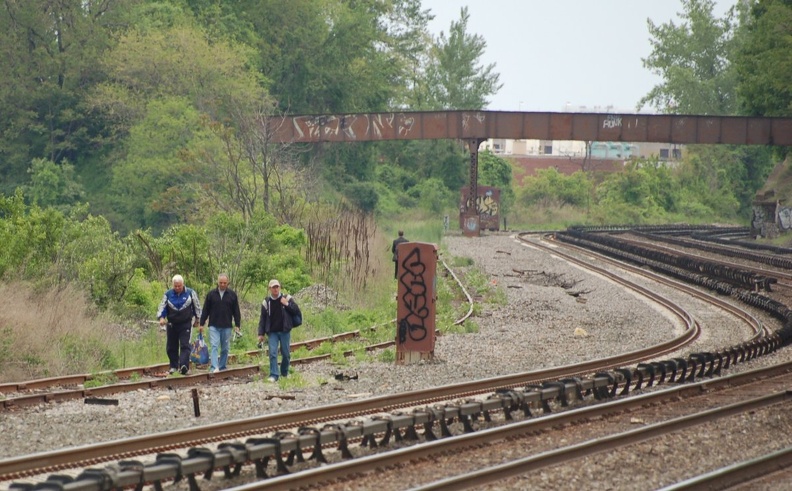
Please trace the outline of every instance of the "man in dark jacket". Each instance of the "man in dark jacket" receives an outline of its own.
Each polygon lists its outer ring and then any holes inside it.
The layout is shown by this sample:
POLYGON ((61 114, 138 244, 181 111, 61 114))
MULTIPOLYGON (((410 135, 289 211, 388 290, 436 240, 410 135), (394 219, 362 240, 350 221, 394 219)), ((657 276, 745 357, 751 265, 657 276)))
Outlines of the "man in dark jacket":
POLYGON ((266 334, 268 341, 268 349, 270 365, 270 374, 268 380, 275 383, 280 376, 287 377, 289 372, 290 354, 290 331, 294 326, 292 317, 296 315, 302 315, 298 306, 290 295, 283 295, 280 289, 281 285, 277 279, 273 279, 269 283, 270 294, 262 302, 260 318, 258 328, 258 342, 263 343, 266 334), (282 359, 279 371, 277 359, 279 345, 282 359))
POLYGON ((172 277, 172 288, 166 291, 159 306, 157 315, 160 325, 168 324, 166 331, 166 351, 169 359, 170 367, 169 373, 174 374, 177 370, 184 375, 188 374, 191 349, 190 345, 191 327, 198 326, 201 313, 201 306, 197 295, 192 289, 185 287, 183 278, 180 274, 172 277))
POLYGON ((397 238, 393 240, 392 247, 392 259, 394 263, 395 268, 394 277, 398 279, 398 273, 397 248, 399 244, 409 241, 404 236, 404 232, 399 229, 397 238))
POLYGON ((236 293, 228 287, 229 281, 227 273, 220 273, 217 281, 218 287, 210 291, 206 296, 200 320, 200 327, 198 331, 202 332, 204 324, 209 320, 209 338, 211 347, 210 356, 210 373, 226 370, 232 334, 232 321, 238 333, 240 328, 241 318, 239 303, 236 293), (218 362, 218 347, 220 347, 220 357, 218 362))

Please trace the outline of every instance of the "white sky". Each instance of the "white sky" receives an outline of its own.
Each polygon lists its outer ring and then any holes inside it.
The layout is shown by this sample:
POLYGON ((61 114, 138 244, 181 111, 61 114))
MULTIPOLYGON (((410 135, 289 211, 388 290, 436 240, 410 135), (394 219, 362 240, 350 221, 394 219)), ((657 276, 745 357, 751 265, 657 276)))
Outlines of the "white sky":
MULTIPOLYGON (((633 112, 640 99, 661 81, 643 66, 641 59, 649 56, 651 49, 646 20, 651 19, 657 26, 672 20, 679 25, 677 13, 682 11, 681 0, 422 0, 423 9, 430 9, 435 18, 430 24, 430 30, 436 37, 442 31, 448 34, 451 22, 459 20, 461 7, 467 6, 469 14, 468 33, 481 35, 487 43, 481 66, 493 63, 503 85, 499 92, 490 98, 489 110, 510 111, 563 111, 567 103, 574 108, 585 105, 588 111, 605 111, 606 106, 613 105, 615 112, 633 112)), ((738 0, 715 0, 715 15, 720 18, 738 0)))

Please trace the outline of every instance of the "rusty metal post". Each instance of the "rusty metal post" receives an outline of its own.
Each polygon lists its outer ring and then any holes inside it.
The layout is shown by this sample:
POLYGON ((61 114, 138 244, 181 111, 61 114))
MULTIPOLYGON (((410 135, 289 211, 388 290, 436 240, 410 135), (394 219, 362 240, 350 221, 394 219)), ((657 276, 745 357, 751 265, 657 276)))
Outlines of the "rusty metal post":
POLYGON ((407 364, 423 360, 432 360, 434 353, 436 322, 436 292, 437 246, 431 243, 405 242, 397 245, 398 268, 396 358, 396 364, 407 364))
POLYGON ((192 390, 192 396, 194 409, 194 413, 195 417, 200 417, 200 411, 199 402, 198 391, 195 387, 192 390))
POLYGON ((474 138, 467 140, 470 156, 470 178, 468 198, 464 212, 463 225, 463 233, 465 236, 476 237, 480 236, 480 221, 479 212, 477 207, 478 191, 477 179, 478 175, 478 149, 483 139, 478 139, 474 138))

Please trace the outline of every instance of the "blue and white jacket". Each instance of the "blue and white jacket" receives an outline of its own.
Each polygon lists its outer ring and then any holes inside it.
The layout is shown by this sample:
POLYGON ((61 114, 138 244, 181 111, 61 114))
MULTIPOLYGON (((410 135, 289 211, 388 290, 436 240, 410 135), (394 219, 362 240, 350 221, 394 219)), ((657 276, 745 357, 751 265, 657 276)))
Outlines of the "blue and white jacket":
POLYGON ((165 292, 158 309, 158 318, 167 317, 168 322, 172 324, 182 324, 191 322, 193 318, 199 319, 201 315, 201 306, 197 295, 194 290, 186 287, 181 293, 177 294, 173 288, 165 292))

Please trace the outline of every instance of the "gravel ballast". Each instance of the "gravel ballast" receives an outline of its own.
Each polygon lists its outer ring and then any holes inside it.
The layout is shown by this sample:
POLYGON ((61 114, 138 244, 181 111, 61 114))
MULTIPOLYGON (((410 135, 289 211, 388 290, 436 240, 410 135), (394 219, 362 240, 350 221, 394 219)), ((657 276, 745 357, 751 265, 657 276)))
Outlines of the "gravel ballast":
MULTIPOLYGON (((602 276, 590 273, 533 247, 526 247, 507 234, 493 234, 475 238, 449 236, 444 239, 441 258, 471 257, 474 265, 454 270, 462 279, 471 269, 484 273, 492 288, 501 289, 506 302, 483 303, 479 315, 471 319, 478 327, 478 332, 437 337, 434 362, 401 366, 380 362, 351 362, 351 366, 337 367, 327 362, 295 367, 309 385, 298 390, 282 391, 277 385, 261 381, 200 385, 201 417, 194 417, 191 387, 139 391, 114 395, 120 401, 117 406, 89 405, 77 400, 0 413, 0 434, 4 435, 0 459, 61 448, 191 427, 345 401, 575 363, 647 347, 679 335, 682 325, 657 305, 602 276), (340 371, 357 373, 357 380, 336 381, 332 375, 340 371)), ((658 289, 686 307, 703 323, 704 335, 686 352, 712 350, 739 343, 751 336, 748 328, 729 315, 663 287, 658 289)), ((771 358, 789 357, 787 348, 771 358)), ((649 284, 637 275, 629 280, 649 284)))

